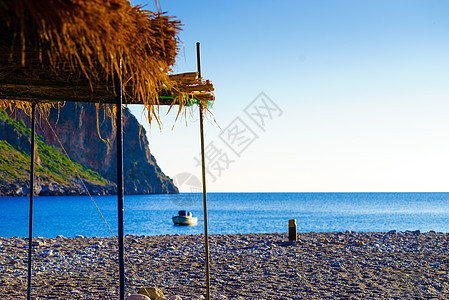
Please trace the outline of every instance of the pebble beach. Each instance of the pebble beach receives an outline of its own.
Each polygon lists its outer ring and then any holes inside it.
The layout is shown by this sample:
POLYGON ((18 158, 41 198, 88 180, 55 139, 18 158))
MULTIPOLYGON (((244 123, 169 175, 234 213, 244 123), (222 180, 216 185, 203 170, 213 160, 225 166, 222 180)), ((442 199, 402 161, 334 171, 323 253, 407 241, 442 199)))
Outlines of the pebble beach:
MULTIPOLYGON (((412 231, 408 232, 391 231, 382 233, 343 232, 327 233, 299 233, 297 242, 289 242, 287 234, 258 234, 210 235, 210 259, 211 299, 449 299, 449 235, 445 233, 412 231)), ((56 238, 35 238, 33 248, 32 299, 118 299, 118 288, 117 243, 115 238, 88 238, 84 237, 68 238, 60 236, 56 238)), ((163 292, 166 299, 198 299, 204 299, 206 293, 204 263, 204 237, 200 235, 129 236, 125 237, 126 269, 126 293, 133 294, 143 287, 157 287, 163 292)), ((27 261, 28 243, 26 238, 0 238, 0 299, 25 299, 27 286, 27 261)))

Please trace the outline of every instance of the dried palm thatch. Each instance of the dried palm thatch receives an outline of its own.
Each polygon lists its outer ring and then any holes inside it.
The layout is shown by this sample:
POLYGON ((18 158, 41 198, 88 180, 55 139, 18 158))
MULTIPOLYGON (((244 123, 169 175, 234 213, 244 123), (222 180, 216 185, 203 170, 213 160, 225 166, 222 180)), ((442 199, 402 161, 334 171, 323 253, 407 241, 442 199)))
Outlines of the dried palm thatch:
POLYGON ((30 101, 45 103, 39 107, 46 112, 57 101, 77 101, 101 103, 113 103, 115 98, 114 83, 117 79, 114 74, 120 76, 123 87, 125 103, 140 103, 145 105, 148 110, 149 119, 157 115, 155 108, 160 104, 178 104, 180 108, 195 101, 206 107, 206 102, 214 100, 213 87, 210 83, 191 75, 172 77, 168 75, 174 62, 178 49, 178 40, 177 35, 180 29, 180 22, 164 14, 147 11, 138 6, 133 6, 126 0, 0 0, 0 107, 4 108, 29 110, 30 101))

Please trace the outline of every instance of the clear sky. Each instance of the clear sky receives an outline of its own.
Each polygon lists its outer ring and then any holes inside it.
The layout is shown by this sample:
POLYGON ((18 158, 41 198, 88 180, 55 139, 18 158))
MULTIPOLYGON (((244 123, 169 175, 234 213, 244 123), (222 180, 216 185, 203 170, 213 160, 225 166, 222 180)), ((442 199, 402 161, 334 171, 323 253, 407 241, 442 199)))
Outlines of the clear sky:
MULTIPOLYGON (((380 192, 449 191, 449 1, 424 0, 320 1, 178 1, 160 0, 161 9, 183 21, 182 50, 173 71, 177 73, 196 71, 195 42, 201 42, 203 77, 210 79, 215 87, 216 102, 212 110, 214 118, 206 121, 206 143, 209 155, 208 191, 217 192, 380 192)), ((188 173, 200 178, 202 172, 196 161, 200 148, 197 110, 182 120, 174 121, 174 113, 165 116, 165 109, 161 109, 162 128, 146 126, 151 150, 163 171, 171 177, 186 178, 178 174, 188 173)), ((155 1, 135 1, 131 4, 147 4, 146 9, 155 10, 155 1)), ((142 107, 130 107, 145 125, 141 117, 142 107)), ((190 185, 180 184, 181 191, 190 191, 190 185)))

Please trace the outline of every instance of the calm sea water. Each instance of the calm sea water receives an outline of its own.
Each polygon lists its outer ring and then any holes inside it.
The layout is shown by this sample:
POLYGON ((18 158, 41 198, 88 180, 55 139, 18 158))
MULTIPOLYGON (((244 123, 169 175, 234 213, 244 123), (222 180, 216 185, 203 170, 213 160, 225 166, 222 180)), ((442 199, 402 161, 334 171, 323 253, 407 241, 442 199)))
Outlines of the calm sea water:
MULTIPOLYGON (((399 231, 412 230, 449 232, 449 193, 209 193, 208 198, 209 234, 234 233, 272 233, 288 231, 288 219, 296 218, 299 232, 354 231, 387 231, 395 229, 399 231)), ((201 234, 203 230, 202 194, 180 194, 178 195, 142 195, 125 197, 124 225, 125 233, 140 235, 190 234, 201 234), (185 227, 174 226, 171 219, 181 209, 191 210, 198 219, 198 225, 185 227)), ((71 237, 78 235, 103 237, 112 235, 89 197, 79 196, 69 197, 35 197, 34 214, 34 236, 53 237, 60 235, 71 237)), ((0 197, 0 236, 7 237, 17 236, 24 237, 28 235, 29 197, 0 197)), ((116 196, 95 196, 94 199, 114 233, 117 235, 116 196)))

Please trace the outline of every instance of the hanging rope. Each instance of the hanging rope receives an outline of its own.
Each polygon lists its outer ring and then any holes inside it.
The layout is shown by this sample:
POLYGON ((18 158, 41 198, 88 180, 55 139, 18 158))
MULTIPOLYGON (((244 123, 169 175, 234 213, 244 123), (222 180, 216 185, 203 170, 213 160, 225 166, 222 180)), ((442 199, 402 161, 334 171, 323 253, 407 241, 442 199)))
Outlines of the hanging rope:
MULTIPOLYGON (((58 136, 53 128, 49 122, 47 118, 46 121, 57 141, 63 151, 65 155, 68 159, 79 180, 80 180, 84 188, 90 199, 96 208, 101 217, 109 230, 114 239, 118 242, 118 238, 116 237, 104 216, 89 191, 73 162, 69 156, 58 136)), ((139 276, 137 271, 134 265, 130 260, 126 254, 125 253, 125 258, 131 267, 131 270, 136 277, 137 279, 143 287, 145 291, 149 293, 146 288, 144 282, 140 276, 139 276)))
POLYGON ((56 133, 51 125, 48 120, 47 118, 46 121, 51 130, 58 142, 65 155, 68 159, 76 175, 81 182, 86 192, 102 218, 104 222, 108 228, 113 237, 115 237, 115 236, 111 228, 102 213, 100 209, 89 192, 89 191, 85 184, 76 167, 73 163, 65 149, 56 133))

